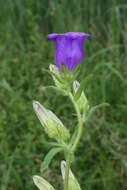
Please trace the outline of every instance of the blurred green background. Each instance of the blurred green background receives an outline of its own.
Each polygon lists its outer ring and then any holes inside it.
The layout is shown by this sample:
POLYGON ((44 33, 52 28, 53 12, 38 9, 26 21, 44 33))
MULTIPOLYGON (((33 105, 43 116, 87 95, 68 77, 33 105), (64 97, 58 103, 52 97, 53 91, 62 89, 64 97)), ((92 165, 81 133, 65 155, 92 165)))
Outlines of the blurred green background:
POLYGON ((78 179, 83 190, 127 190, 127 1, 125 0, 78 0, 0 0, 0 190, 18 190, 22 189, 29 190, 36 189, 32 180, 32 176, 36 174, 41 175, 53 184, 56 189, 62 189, 60 169, 60 161, 64 156, 60 154, 51 162, 50 167, 45 173, 40 174, 40 164, 49 149, 46 143, 48 139, 43 130, 32 108, 32 99, 37 100, 57 114, 65 124, 68 124, 72 129, 75 124, 74 110, 72 105, 66 97, 62 97, 52 90, 44 91, 45 86, 53 84, 51 77, 46 71, 50 63, 54 63, 54 43, 47 41, 47 34, 54 32, 81 31, 90 33, 92 37, 92 41, 85 40, 84 47, 84 59, 79 80, 90 73, 94 75, 93 79, 88 86, 86 92, 90 105, 92 106, 105 101, 111 104, 109 108, 98 110, 84 127, 84 133, 80 144, 76 153, 76 158, 72 165, 73 171, 78 179))

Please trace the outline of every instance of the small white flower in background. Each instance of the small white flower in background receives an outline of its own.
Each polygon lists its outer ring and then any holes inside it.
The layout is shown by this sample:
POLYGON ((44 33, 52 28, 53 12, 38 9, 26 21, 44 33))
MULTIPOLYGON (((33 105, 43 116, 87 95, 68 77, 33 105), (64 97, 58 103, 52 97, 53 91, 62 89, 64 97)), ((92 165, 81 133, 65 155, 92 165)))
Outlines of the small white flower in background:
MULTIPOLYGON (((84 92, 82 92, 80 97, 77 101, 78 104, 81 112, 84 114, 86 114, 87 110, 88 112, 89 106, 88 101, 86 97, 84 92)), ((76 79, 73 83, 73 87, 74 95, 76 93, 80 85, 80 84, 76 79)))
MULTIPOLYGON (((73 174, 70 168, 69 173, 69 180, 68 184, 69 186, 69 190, 81 190, 81 189, 77 180, 73 174)), ((61 161, 61 171, 63 180, 65 180, 65 174, 66 166, 66 162, 65 161, 61 161)))
POLYGON ((41 190, 56 190, 52 187, 53 186, 49 184, 46 180, 39 176, 33 176, 33 180, 36 186, 41 190))
POLYGON ((38 102, 37 101, 33 101, 33 107, 41 123, 44 128, 45 132, 47 133, 50 138, 54 138, 58 141, 62 140, 66 141, 70 136, 69 132, 65 127, 63 124, 57 117, 54 113, 47 109, 42 105, 38 102))

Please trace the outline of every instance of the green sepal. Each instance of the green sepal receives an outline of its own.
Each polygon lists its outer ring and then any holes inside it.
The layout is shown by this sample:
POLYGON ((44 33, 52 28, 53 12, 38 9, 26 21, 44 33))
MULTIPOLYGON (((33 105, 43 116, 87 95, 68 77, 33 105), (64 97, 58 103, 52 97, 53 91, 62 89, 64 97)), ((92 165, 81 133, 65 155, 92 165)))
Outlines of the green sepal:
POLYGON ((63 92, 67 92, 62 94, 64 95, 67 94, 68 91, 69 93, 71 84, 72 78, 71 80, 72 76, 71 78, 71 73, 67 70, 66 66, 62 64, 61 67, 60 72, 58 69, 55 65, 51 64, 50 63, 49 69, 50 67, 50 72, 57 88, 60 88, 58 89, 65 91, 63 92))
POLYGON ((80 70, 81 64, 77 64, 73 69, 72 72, 72 76, 73 80, 75 80, 79 74, 80 70))
POLYGON ((65 64, 61 64, 60 75, 63 81, 63 83, 66 90, 67 85, 68 87, 69 89, 71 85, 71 84, 73 81, 73 77, 72 73, 68 70, 65 64))
POLYGON ((59 83, 62 83, 63 81, 61 77, 59 77, 61 76, 55 73, 52 73, 52 74, 59 83))
POLYGON ((69 74, 70 73, 65 64, 63 62, 61 65, 60 72, 63 74, 67 74, 68 73, 69 74))
POLYGON ((44 159, 44 160, 41 165, 40 170, 42 172, 47 169, 51 161, 55 155, 59 152, 63 150, 62 148, 52 148, 47 154, 44 159))

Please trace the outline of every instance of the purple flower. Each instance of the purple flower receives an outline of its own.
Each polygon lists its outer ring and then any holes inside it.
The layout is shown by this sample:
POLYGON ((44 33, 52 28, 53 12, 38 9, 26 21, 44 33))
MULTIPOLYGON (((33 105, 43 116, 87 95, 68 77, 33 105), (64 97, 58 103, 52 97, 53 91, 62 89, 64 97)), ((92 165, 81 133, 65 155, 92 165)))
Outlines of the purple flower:
POLYGON ((48 35, 48 39, 56 41, 55 59, 56 64, 59 70, 60 70, 61 66, 61 63, 64 63, 67 67, 69 71, 72 71, 73 67, 79 62, 83 60, 83 40, 86 36, 90 41, 90 34, 88 34, 80 32, 66 32, 68 33, 61 34, 53 33, 48 35))

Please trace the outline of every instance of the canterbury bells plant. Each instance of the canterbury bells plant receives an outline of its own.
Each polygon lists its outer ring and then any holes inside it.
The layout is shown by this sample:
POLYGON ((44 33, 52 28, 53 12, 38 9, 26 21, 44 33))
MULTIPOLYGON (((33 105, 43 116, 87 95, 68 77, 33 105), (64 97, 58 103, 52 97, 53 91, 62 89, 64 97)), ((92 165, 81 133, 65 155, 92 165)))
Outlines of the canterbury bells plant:
MULTIPOLYGON (((108 105, 109 104, 103 103, 90 108, 89 103, 85 94, 84 89, 91 78, 91 75, 86 76, 80 83, 76 79, 79 72, 79 64, 83 59, 83 44, 84 38, 91 39, 90 34, 83 33, 77 32, 69 32, 64 34, 58 34, 54 33, 48 35, 48 39, 52 40, 56 43, 55 58, 56 66, 52 64, 49 66, 50 72, 55 84, 53 88, 61 93, 61 95, 69 97, 70 101, 73 103, 77 118, 77 127, 74 127, 74 133, 71 135, 68 129, 62 122, 53 112, 46 108, 37 101, 33 101, 33 107, 37 116, 41 123, 45 132, 51 140, 50 144, 52 147, 45 157, 41 165, 40 171, 42 172, 47 169, 51 161, 55 155, 59 152, 63 151, 65 156, 64 160, 61 161, 61 170, 63 181, 63 186, 64 190, 82 190, 75 176, 72 172, 70 168, 72 162, 74 157, 75 152, 80 140, 81 140, 81 136, 83 131, 83 125, 90 117, 97 108, 108 105)), ((33 180, 36 186, 41 190, 55 190, 55 188, 44 179, 41 176, 33 176, 33 180)))

